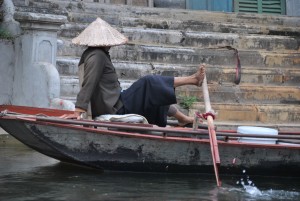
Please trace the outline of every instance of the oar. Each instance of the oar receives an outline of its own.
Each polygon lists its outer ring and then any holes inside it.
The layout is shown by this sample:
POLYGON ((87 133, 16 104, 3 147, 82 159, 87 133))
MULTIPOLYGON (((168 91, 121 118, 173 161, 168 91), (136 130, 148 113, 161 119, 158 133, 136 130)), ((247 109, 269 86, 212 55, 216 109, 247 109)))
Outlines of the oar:
MULTIPOLYGON (((219 188, 221 185, 221 180, 220 182, 219 177, 218 166, 220 165, 220 161, 218 145, 216 135, 215 129, 213 121, 213 117, 210 115, 207 116, 207 121, 209 134, 210 144, 213 162, 215 175, 216 179, 217 185, 219 188)), ((210 102, 208 89, 206 75, 205 76, 202 85, 203 90, 203 94, 205 106, 206 113, 213 113, 210 102)))

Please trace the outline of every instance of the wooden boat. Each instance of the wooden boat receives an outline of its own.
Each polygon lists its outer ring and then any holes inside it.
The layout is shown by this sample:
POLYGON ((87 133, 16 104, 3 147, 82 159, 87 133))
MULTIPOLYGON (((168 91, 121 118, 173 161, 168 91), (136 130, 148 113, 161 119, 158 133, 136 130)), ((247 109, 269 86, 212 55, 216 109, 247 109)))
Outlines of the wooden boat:
MULTIPOLYGON (((172 127, 156 127, 152 125, 109 122, 97 122, 89 120, 65 120, 57 117, 72 111, 16 106, 1 105, 0 110, 0 126, 6 131, 24 144, 41 153, 61 161, 106 170, 131 171, 177 173, 213 173, 214 171, 208 135, 208 131, 204 129, 199 129, 172 127)), ((266 144, 239 142, 239 137, 250 137, 258 139, 271 137, 266 135, 240 134, 235 131, 216 131, 221 164, 219 168, 220 174, 242 174, 243 169, 250 175, 267 175, 300 177, 300 144, 266 144)), ((276 140, 300 140, 300 132, 279 132, 276 140)))

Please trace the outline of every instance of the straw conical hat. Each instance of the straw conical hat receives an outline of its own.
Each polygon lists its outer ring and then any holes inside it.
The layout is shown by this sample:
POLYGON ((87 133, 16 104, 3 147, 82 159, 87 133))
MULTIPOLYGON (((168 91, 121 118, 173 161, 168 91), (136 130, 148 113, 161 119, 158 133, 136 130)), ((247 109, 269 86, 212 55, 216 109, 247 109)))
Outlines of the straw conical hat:
POLYGON ((99 18, 98 18, 93 22, 76 37, 76 38, 72 39, 72 43, 80 45, 93 46, 91 47, 102 46, 114 46, 123 44, 127 42, 128 40, 125 36, 118 31, 112 27, 106 22, 99 18))

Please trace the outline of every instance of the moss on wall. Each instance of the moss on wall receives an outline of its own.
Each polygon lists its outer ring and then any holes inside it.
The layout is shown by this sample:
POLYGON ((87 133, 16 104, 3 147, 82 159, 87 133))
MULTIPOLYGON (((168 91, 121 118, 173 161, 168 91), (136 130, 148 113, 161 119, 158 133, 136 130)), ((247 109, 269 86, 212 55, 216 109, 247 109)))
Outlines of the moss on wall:
POLYGON ((0 39, 9 39, 9 40, 13 39, 13 37, 9 31, 5 30, 0 28, 0 39))

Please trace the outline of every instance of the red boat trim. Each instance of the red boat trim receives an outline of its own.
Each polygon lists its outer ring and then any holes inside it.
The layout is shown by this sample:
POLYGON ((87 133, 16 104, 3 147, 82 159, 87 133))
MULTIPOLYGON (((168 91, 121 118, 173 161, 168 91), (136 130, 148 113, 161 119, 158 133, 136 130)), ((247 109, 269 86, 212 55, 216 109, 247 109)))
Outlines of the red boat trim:
MULTIPOLYGON (((122 131, 104 130, 93 128, 75 125, 46 122, 38 121, 32 118, 25 118, 17 117, 19 118, 13 117, 15 118, 7 118, 7 119, 20 121, 42 125, 46 125, 64 128, 68 128, 72 129, 81 130, 87 131, 99 134, 110 135, 117 135, 119 136, 130 137, 148 139, 158 140, 171 141, 194 142, 204 144, 209 144, 209 139, 200 139, 188 137, 180 137, 160 136, 149 134, 135 133, 122 131)), ((263 148, 265 147, 275 149, 280 149, 284 148, 289 149, 300 149, 300 146, 288 146, 277 144, 258 144, 242 143, 235 140, 228 140, 227 142, 223 141, 218 141, 218 144, 224 146, 233 146, 238 147, 243 146, 259 148, 263 148)), ((192 127, 188 129, 192 130, 192 127)))

